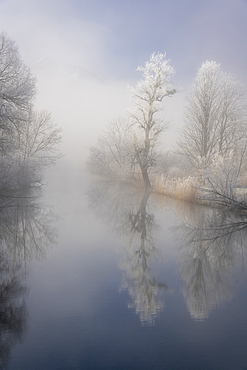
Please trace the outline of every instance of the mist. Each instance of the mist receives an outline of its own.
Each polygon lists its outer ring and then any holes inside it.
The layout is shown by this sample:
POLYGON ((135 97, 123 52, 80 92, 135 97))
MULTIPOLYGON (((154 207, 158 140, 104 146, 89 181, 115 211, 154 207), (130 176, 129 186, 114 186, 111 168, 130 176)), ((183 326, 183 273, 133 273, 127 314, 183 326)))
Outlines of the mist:
POLYGON ((182 2, 156 1, 153 5, 149 1, 119 4, 108 1, 99 2, 73 1, 27 1, 6 0, 0 2, 0 18, 2 30, 15 40, 19 46, 21 55, 25 63, 30 67, 37 79, 37 93, 36 104, 39 109, 51 110, 54 121, 63 128, 63 140, 61 148, 67 158, 75 163, 86 159, 89 147, 95 144, 106 123, 124 115, 129 105, 129 97, 126 86, 130 85, 134 86, 141 76, 135 69, 140 65, 144 65, 153 51, 165 52, 176 70, 174 78, 179 93, 165 103, 164 116, 169 123, 169 130, 161 136, 164 148, 171 149, 177 139, 179 130, 183 124, 184 99, 202 62, 206 60, 215 60, 222 64, 222 68, 236 75, 246 84, 247 76, 245 65, 247 50, 245 41, 247 6, 245 1, 231 1, 208 1, 202 4, 192 1, 182 2))
POLYGON ((0 231, 0 368, 12 369, 162 369, 208 368, 229 370, 246 368, 247 323, 246 318, 247 162, 247 68, 247 0, 124 0, 0 0, 0 231))
POLYGON ((120 81, 109 82, 105 82, 88 70, 78 68, 72 65, 59 62, 55 63, 50 59, 38 61, 33 70, 38 78, 38 87, 39 91, 36 102, 39 108, 45 107, 52 112, 53 119, 61 126, 63 133, 63 137, 61 149, 69 161, 74 162, 82 162, 86 157, 91 146, 96 144, 98 137, 103 130, 106 123, 124 114, 128 99, 127 93, 124 82, 120 81), (45 61, 45 67, 39 68, 39 64, 45 61))
MULTIPOLYGON (((136 80, 118 80, 102 79, 91 71, 76 65, 59 61, 49 58, 42 58, 32 65, 32 70, 37 79, 38 94, 36 100, 36 106, 40 109, 47 109, 52 112, 52 116, 54 120, 62 129, 62 133, 63 137, 61 146, 61 150, 65 157, 64 160, 74 166, 78 167, 82 167, 89 154, 90 147, 95 146, 100 135, 104 132, 106 125, 115 120, 123 118, 130 107, 130 98, 127 86, 135 86, 136 80)), ((162 116, 168 124, 168 129, 162 136, 162 144, 166 150, 171 149, 176 141, 179 129, 182 123, 182 117, 184 98, 185 95, 181 87, 180 93, 172 99, 168 99, 163 112, 162 116)), ((138 72, 136 72, 137 77, 140 77, 138 72)))

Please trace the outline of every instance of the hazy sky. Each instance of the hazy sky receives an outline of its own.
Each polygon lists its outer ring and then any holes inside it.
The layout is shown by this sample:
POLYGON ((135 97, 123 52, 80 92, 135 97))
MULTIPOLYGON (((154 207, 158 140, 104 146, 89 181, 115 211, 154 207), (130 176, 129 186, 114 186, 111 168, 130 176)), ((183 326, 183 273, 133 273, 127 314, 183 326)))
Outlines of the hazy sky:
MULTIPOLYGON (((108 83, 114 81, 121 90, 125 83, 130 83, 138 80, 140 76, 136 71, 137 66, 142 65, 148 60, 151 53, 155 51, 165 52, 176 70, 175 82, 181 86, 181 91, 186 95, 188 87, 193 81, 198 67, 206 60, 214 60, 222 65, 222 70, 236 74, 247 86, 247 0, 84 0, 0 0, 0 30, 4 31, 19 44, 22 58, 30 66, 40 58, 45 57, 83 67, 91 71, 108 83)), ((100 105, 106 112, 102 118, 107 120, 107 107, 101 102, 97 108, 101 118, 100 105)), ((115 111, 122 104, 115 102, 115 111)), ((87 114, 91 115, 90 110, 87 103, 87 114)), ((50 103, 49 109, 56 111, 50 103)), ((41 97, 43 91, 41 82, 41 97)), ((97 106, 95 101, 94 111, 97 106)))
POLYGON ((223 68, 238 75, 242 78, 246 78, 247 43, 247 0, 241 0, 126 0, 0 0, 0 20, 1 28, 17 41, 20 46, 22 55, 26 61, 31 62, 40 57, 49 56, 84 66, 104 78, 131 78, 137 66, 144 63, 154 51, 167 52, 167 56, 175 67, 180 83, 194 75, 201 62, 207 59, 222 63, 223 68))

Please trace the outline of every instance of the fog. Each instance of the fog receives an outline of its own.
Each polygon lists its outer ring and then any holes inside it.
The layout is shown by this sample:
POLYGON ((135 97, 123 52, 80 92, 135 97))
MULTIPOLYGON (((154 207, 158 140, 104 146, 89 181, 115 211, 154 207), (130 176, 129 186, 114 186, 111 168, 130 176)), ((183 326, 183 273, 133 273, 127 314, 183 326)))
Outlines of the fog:
POLYGON ((102 80, 91 72, 84 69, 78 69, 71 64, 54 63, 48 58, 44 67, 40 67, 40 64, 43 60, 36 64, 34 70, 38 78, 39 93, 37 99, 37 104, 38 108, 45 108, 52 111, 54 120, 62 127, 63 133, 63 137, 61 149, 68 159, 79 162, 85 160, 90 146, 95 145, 98 137, 102 131, 106 122, 117 118, 125 113, 125 108, 128 103, 128 97, 124 82, 115 82, 108 83, 102 80))
MULTIPOLYGON (((99 136, 102 134, 107 123, 125 116, 127 110, 130 106, 130 102, 128 86, 135 85, 136 81, 124 80, 104 80, 89 70, 68 63, 64 63, 48 58, 42 58, 33 64, 32 71, 37 78, 38 92, 36 104, 39 109, 47 109, 51 111, 54 121, 62 127, 63 133, 63 138, 61 146, 61 150, 65 155, 67 160, 75 165, 82 165, 88 155, 90 147, 96 144, 99 136)), ((169 128, 167 132, 163 134, 162 141, 165 149, 171 149, 176 140, 178 133, 178 129, 182 122, 182 118, 184 93, 181 87, 180 93, 176 96, 167 100, 162 115, 169 124, 169 128)))
POLYGON ((141 76, 135 69, 140 65, 144 65, 154 51, 166 52, 176 71, 174 81, 178 88, 178 93, 165 101, 164 118, 170 122, 168 131, 162 135, 161 141, 166 149, 171 149, 176 141, 183 122, 184 99, 201 63, 206 60, 215 60, 222 65, 222 69, 237 75, 243 82, 247 84, 246 62, 247 50, 245 41, 247 8, 246 1, 207 1, 202 4, 194 1, 154 1, 117 3, 112 1, 56 1, 6 0, 0 2, 0 13, 1 31, 5 31, 19 46, 22 59, 30 67, 37 79, 38 94, 36 100, 37 108, 51 110, 54 121, 63 128, 63 140, 61 148, 67 159, 80 165, 87 157, 89 147, 95 144, 106 123, 124 115, 130 103, 126 85, 135 85, 141 76))
MULTIPOLYGON (((101 369, 206 368, 240 369, 246 367, 246 275, 245 271, 247 228, 247 137, 246 126, 247 110, 242 87, 231 73, 247 86, 246 60, 247 56, 247 0, 124 0, 0 0, 1 39, 14 40, 19 47, 21 62, 14 44, 10 41, 9 55, 17 58, 0 58, 0 165, 1 169, 0 186, 0 229, 0 368, 19 369, 90 368, 101 369), (32 75, 36 78, 37 93, 34 97, 35 84, 32 75), (186 115, 185 102, 190 93, 186 115), (129 124, 123 120, 128 111, 129 124), (129 95, 128 86, 135 87, 129 95), (184 123, 190 129, 182 131, 184 123), (138 65, 146 67, 137 72, 138 65), (197 82, 190 88, 197 75, 197 82)), ((0 41, 0 56, 4 55, 6 43, 0 41)))

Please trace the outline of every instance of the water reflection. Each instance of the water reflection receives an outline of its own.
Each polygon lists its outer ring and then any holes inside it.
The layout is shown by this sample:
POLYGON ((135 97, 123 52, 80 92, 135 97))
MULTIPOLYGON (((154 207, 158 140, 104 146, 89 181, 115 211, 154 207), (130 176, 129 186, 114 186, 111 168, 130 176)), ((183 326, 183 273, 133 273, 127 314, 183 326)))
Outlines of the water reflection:
POLYGON ((165 283, 156 281, 152 269, 148 266, 153 257, 158 257, 160 254, 155 246, 154 239, 154 233, 158 226, 155 221, 155 215, 148 210, 148 200, 150 196, 150 191, 146 191, 142 194, 137 190, 122 185, 118 183, 111 184, 107 183, 97 183, 99 184, 90 190, 89 195, 91 206, 97 210, 97 214, 104 219, 114 232, 121 236, 122 241, 121 245, 123 256, 120 266, 123 271, 123 280, 120 290, 126 289, 131 297, 132 301, 128 306, 134 309, 139 316, 142 323, 152 325, 159 312, 163 309, 163 294, 167 287, 165 283))
POLYGON ((186 222, 177 229, 180 234, 181 241, 180 252, 180 268, 181 276, 184 282, 184 294, 189 311, 194 318, 199 320, 207 318, 211 310, 232 297, 233 287, 234 280, 240 275, 243 270, 244 262, 246 254, 247 228, 247 220, 245 216, 238 216, 228 213, 221 212, 215 209, 208 209, 204 207, 193 207, 186 215, 186 222))
MULTIPOLYGON (((180 246, 178 251, 181 277, 184 283, 183 291, 188 309, 192 317, 197 320, 202 320, 208 317, 211 310, 231 298, 233 294, 233 287, 237 279, 239 279, 245 263, 247 234, 247 216, 221 212, 217 210, 163 198, 159 200, 159 205, 175 211, 177 215, 182 216, 183 222, 180 226, 173 229, 174 233, 178 237, 180 246)), ((120 267, 123 271, 123 278, 121 289, 126 289, 131 297, 131 302, 128 306, 135 309, 142 323, 154 324, 155 319, 164 306, 164 292, 168 289, 166 283, 156 281, 154 273, 150 267, 151 258, 160 258, 161 252, 155 247, 155 237, 158 227, 155 217, 155 211, 154 202, 152 202, 152 213, 149 202, 151 193, 147 191, 141 194, 138 190, 115 183, 102 182, 92 187, 89 193, 90 205, 94 208, 97 215, 105 221, 109 228, 121 238, 121 245, 123 256, 120 267)))
POLYGON ((22 266, 19 264, 13 264, 5 250, 1 250, 0 255, 0 368, 5 369, 6 368, 11 349, 21 338, 27 327, 27 312, 24 297, 26 290, 23 280, 23 275, 22 266))
POLYGON ((27 311, 25 303, 25 298, 27 291, 26 283, 27 265, 33 258, 44 258, 47 248, 55 242, 56 236, 56 232, 53 226, 55 217, 49 208, 42 205, 39 198, 40 194, 39 189, 33 186, 28 187, 26 186, 15 191, 5 191, 1 197, 0 214, 0 369, 6 369, 11 348, 20 341, 27 328, 27 311))

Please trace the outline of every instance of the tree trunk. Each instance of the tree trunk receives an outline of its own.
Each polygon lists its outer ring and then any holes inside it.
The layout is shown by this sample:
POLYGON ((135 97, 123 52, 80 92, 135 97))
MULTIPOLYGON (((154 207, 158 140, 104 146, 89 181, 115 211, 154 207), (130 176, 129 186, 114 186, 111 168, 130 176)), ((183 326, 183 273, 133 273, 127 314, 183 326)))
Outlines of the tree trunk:
POLYGON ((142 174, 142 175, 144 182, 145 188, 149 188, 151 187, 151 183, 150 182, 147 170, 147 168, 141 168, 142 174))

